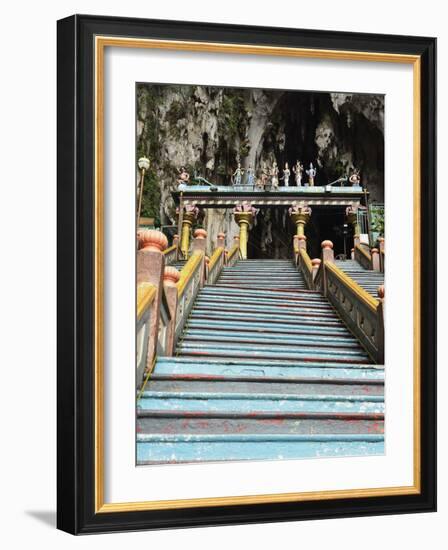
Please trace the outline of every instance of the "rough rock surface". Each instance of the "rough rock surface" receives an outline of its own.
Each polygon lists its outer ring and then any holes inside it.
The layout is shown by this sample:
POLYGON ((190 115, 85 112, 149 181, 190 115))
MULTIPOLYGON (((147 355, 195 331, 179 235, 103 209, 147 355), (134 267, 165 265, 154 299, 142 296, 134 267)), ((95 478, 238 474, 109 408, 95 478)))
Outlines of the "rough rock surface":
MULTIPOLYGON (((362 182, 366 184, 373 202, 383 202, 384 156, 384 96, 337 93, 319 93, 248 89, 222 89, 206 86, 140 84, 137 89, 137 155, 148 155, 152 164, 145 186, 144 215, 155 215, 157 225, 175 223, 176 215, 171 192, 177 188, 177 169, 184 164, 192 176, 201 176, 217 184, 229 184, 231 175, 236 166, 236 156, 240 155, 243 168, 251 166, 259 170, 263 163, 270 165, 276 160, 281 170, 286 161, 291 167, 299 158, 307 168, 312 161, 317 167, 316 185, 325 184, 349 173, 355 167, 361 170, 362 182)), ((209 234, 209 240, 214 239, 219 231, 226 232, 230 240, 238 230, 230 211, 207 211, 203 223, 209 234)))

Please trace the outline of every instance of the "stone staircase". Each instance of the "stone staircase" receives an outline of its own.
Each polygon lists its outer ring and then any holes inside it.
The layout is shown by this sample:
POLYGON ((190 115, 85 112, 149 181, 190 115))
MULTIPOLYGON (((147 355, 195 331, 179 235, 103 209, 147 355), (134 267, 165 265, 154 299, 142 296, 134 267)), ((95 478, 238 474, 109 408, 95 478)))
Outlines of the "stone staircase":
POLYGON ((303 279, 291 261, 279 260, 245 260, 224 269, 215 285, 204 286, 199 293, 183 334, 177 345, 176 357, 159 357, 152 375, 137 403, 137 464, 232 460, 246 460, 382 454, 384 450, 384 368, 374 363, 343 324, 327 301, 317 292, 307 290, 303 279))
POLYGON ((170 266, 175 268, 179 271, 181 271, 185 265, 186 264, 186 260, 178 259, 180 260, 175 260, 174 262, 170 263, 170 266))
POLYGON ((378 296, 377 290, 380 285, 384 285, 384 273, 378 272, 379 271, 368 270, 363 267, 355 260, 336 260, 335 265, 343 271, 374 297, 377 298, 378 296))

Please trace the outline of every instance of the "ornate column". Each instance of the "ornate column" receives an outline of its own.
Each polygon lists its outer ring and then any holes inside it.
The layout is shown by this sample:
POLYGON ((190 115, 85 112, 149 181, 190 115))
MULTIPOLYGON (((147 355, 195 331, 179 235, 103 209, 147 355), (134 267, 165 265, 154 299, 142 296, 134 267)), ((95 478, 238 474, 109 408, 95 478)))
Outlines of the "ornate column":
POLYGON ((296 234, 299 238, 299 248, 306 248, 306 239, 302 239, 305 237, 305 225, 309 222, 312 212, 311 208, 305 204, 301 204, 294 202, 289 209, 289 213, 292 220, 296 227, 296 234))
POLYGON ((355 209, 351 206, 350 206, 346 208, 346 214, 347 222, 352 225, 353 229, 354 237, 354 245, 355 247, 360 244, 360 228, 358 222, 357 209, 355 209))
POLYGON ((181 251, 185 259, 187 259, 189 250, 190 242, 190 232, 193 224, 196 220, 198 216, 199 210, 195 205, 185 205, 182 218, 181 239, 181 251))
POLYGON ((238 223, 240 229, 239 234, 239 241, 241 256, 243 260, 247 258, 247 246, 248 242, 249 230, 254 218, 258 211, 248 202, 242 202, 244 203, 237 204, 234 210, 234 215, 236 223, 238 223))

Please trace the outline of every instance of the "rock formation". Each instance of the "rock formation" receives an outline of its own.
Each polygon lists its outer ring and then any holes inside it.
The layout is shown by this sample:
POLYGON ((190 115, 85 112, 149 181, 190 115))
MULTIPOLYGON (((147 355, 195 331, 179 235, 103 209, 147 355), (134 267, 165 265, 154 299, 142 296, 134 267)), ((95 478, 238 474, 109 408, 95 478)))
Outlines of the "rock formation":
MULTIPOLYGON (((291 167, 299 158, 307 167, 311 161, 317 166, 316 185, 323 185, 349 173, 355 167, 360 169, 362 181, 369 189, 371 202, 384 202, 384 97, 377 95, 227 88, 205 86, 140 84, 137 88, 137 155, 151 158, 151 168, 147 177, 142 211, 143 215, 155 217, 157 226, 175 223, 176 217, 171 192, 176 189, 177 169, 182 165, 186 166, 192 176, 201 176, 218 185, 230 184, 230 177, 236 166, 236 156, 240 155, 242 167, 254 166, 258 169, 265 161, 270 166, 275 159, 281 169, 287 161, 291 167)), ((215 239, 218 232, 223 231, 231 238, 237 231, 231 212, 217 210, 207 212, 203 222, 208 231, 210 240, 215 239)), ((263 246, 269 246, 269 230, 267 225, 263 230, 266 234, 263 246)))

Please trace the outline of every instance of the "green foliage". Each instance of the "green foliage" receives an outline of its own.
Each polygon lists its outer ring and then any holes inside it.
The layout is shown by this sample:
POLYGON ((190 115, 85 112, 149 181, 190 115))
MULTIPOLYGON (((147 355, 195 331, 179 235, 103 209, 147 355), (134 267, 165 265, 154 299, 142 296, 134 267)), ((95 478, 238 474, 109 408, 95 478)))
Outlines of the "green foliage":
POLYGON ((146 156, 152 160, 158 156, 159 148, 159 142, 163 137, 163 132, 160 128, 159 121, 158 104, 160 100, 161 87, 156 85, 149 86, 137 86, 137 111, 141 123, 143 123, 143 131, 138 139, 137 148, 137 157, 146 156))
POLYGON ((155 227, 160 227, 160 211, 161 195, 159 183, 155 173, 150 169, 146 174, 144 184, 142 201, 141 216, 146 217, 153 217, 155 227))
POLYGON ((222 102, 219 110, 218 119, 218 123, 219 133, 227 138, 227 140, 231 142, 239 137, 244 137, 248 120, 248 115, 243 95, 235 91, 228 90, 223 92, 222 102))
POLYGON ((376 239, 378 236, 384 236, 384 206, 370 205, 371 230, 376 239))

